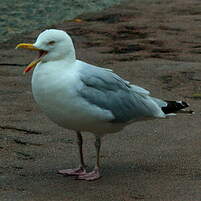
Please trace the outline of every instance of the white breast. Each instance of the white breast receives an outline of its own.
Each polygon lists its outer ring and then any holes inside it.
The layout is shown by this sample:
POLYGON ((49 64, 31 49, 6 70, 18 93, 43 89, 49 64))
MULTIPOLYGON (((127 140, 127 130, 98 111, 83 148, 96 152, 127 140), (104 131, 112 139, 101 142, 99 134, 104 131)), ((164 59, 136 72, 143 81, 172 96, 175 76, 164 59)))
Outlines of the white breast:
POLYGON ((40 107, 51 120, 55 122, 59 125, 63 127, 75 130, 96 132, 96 130, 105 130, 108 125, 108 121, 114 117, 111 112, 90 104, 81 97, 78 93, 79 89, 82 87, 82 83, 79 78, 79 72, 78 74, 79 67, 76 65, 66 67, 66 63, 59 61, 59 67, 57 62, 50 62, 37 65, 34 71, 32 78, 32 89, 34 98, 40 107))

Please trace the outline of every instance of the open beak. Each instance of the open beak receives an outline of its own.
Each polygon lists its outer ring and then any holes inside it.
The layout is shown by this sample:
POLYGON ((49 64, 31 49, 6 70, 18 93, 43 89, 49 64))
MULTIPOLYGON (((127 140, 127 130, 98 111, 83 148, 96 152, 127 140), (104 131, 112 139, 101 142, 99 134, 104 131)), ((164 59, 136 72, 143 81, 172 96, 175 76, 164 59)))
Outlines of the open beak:
POLYGON ((21 43, 17 45, 16 48, 16 49, 19 48, 23 48, 31 50, 37 51, 39 52, 39 56, 35 59, 24 69, 23 73, 24 73, 28 72, 40 62, 43 56, 45 56, 48 52, 35 47, 33 44, 23 43, 21 43))

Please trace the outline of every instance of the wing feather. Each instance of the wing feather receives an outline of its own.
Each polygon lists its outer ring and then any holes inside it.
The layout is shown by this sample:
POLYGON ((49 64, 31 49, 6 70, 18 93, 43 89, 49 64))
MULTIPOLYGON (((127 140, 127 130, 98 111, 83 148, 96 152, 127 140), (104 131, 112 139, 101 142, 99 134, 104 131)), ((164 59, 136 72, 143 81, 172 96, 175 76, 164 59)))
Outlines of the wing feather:
POLYGON ((149 92, 142 88, 135 85, 130 85, 128 81, 126 81, 111 71, 106 70, 103 68, 97 67, 84 63, 84 67, 80 69, 80 78, 83 84, 82 88, 79 91, 80 96, 81 96, 91 104, 93 104, 103 109, 111 111, 115 117, 111 122, 127 122, 132 120, 136 121, 140 119, 151 117, 161 117, 164 115, 160 108, 154 100, 149 96, 148 97, 149 92))

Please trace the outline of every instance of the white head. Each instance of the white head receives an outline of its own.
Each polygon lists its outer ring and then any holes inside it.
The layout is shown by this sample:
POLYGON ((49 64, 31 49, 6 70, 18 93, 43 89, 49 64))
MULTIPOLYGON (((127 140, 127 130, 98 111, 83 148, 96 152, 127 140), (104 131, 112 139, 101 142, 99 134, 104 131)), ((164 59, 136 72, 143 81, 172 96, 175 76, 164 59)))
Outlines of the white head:
POLYGON ((48 29, 48 30, 43 31, 38 37, 36 41, 33 45, 35 47, 41 50, 43 50, 47 52, 47 54, 43 57, 42 61, 51 61, 58 60, 66 58, 73 60, 75 59, 75 51, 73 43, 69 35, 65 32, 61 30, 52 29, 48 29))
POLYGON ((33 44, 21 43, 17 45, 17 48, 25 48, 39 51, 39 55, 37 59, 35 60, 30 64, 28 66, 24 71, 24 72, 28 72, 31 68, 35 67, 39 62, 46 62, 60 60, 66 59, 69 63, 74 62, 76 58, 75 55, 75 51, 73 43, 70 36, 65 32, 61 30, 53 29, 50 29, 43 31, 37 38, 36 42, 33 44))

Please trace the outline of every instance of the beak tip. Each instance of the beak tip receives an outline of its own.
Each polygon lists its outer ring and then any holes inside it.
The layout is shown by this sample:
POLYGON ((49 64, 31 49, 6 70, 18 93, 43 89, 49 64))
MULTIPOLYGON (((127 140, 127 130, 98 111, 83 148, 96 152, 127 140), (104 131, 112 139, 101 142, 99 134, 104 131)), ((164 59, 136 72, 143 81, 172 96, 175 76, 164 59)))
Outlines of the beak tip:
POLYGON ((15 49, 19 49, 19 48, 24 46, 22 45, 24 44, 20 43, 16 45, 15 49))

